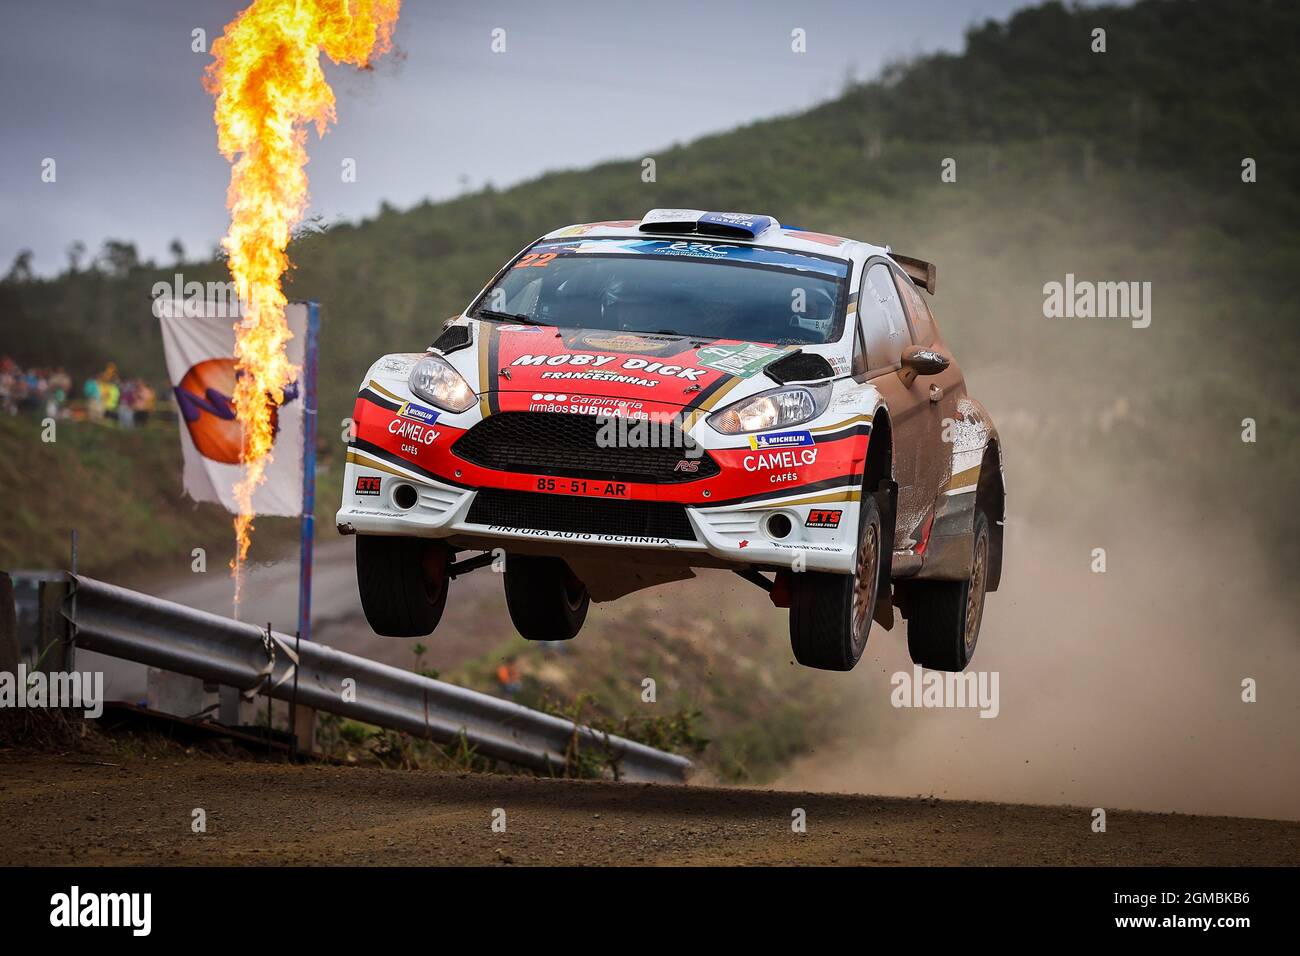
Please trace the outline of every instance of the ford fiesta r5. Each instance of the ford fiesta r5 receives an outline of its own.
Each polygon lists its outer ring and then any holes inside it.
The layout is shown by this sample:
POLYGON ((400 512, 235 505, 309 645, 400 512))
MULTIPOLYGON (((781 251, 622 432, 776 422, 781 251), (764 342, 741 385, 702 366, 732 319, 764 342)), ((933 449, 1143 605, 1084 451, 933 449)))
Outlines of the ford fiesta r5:
POLYGON ((454 578, 489 564, 502 571, 508 610, 520 634, 532 640, 566 640, 579 632, 591 602, 605 602, 653 585, 692 577, 696 567, 729 569, 765 589, 776 607, 788 608, 793 655, 805 666, 848 671, 862 654, 873 620, 890 630, 896 606, 906 620, 911 657, 923 666, 958 672, 971 661, 987 591, 997 590, 1001 571, 1005 496, 999 437, 985 409, 972 398, 921 291, 934 294, 935 266, 862 242, 782 226, 769 216, 655 209, 642 219, 569 226, 535 241, 504 266, 463 314, 446 322, 428 352, 386 355, 370 367, 357 398, 338 526, 356 536, 357 575, 366 619, 380 635, 418 636, 435 630, 454 578))

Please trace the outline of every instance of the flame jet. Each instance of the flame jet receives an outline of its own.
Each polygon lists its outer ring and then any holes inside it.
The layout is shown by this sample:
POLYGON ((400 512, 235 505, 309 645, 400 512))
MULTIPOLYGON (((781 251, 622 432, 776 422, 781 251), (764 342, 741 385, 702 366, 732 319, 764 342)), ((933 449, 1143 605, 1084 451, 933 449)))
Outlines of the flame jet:
POLYGON ((298 371, 288 360, 285 347, 291 335, 286 322, 281 277, 290 265, 286 250, 294 226, 300 222, 308 202, 306 138, 310 123, 321 136, 336 119, 334 95, 323 74, 321 52, 334 62, 363 68, 390 49, 401 0, 256 0, 229 23, 213 45, 214 62, 205 70, 204 87, 214 98, 219 150, 233 164, 227 202, 232 221, 222 243, 244 310, 236 329, 235 361, 238 375, 233 402, 243 432, 242 476, 235 488, 239 511, 234 522, 237 548, 232 564, 238 599, 255 516, 252 497, 264 478, 274 439, 274 409, 298 371))

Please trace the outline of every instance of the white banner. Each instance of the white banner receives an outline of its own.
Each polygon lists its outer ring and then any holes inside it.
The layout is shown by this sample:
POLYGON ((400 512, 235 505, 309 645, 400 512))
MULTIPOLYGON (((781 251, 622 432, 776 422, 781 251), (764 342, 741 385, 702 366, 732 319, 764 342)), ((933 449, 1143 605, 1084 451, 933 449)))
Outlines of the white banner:
MULTIPOLYGON (((234 351, 236 318, 209 314, 226 309, 162 298, 155 300, 154 311, 161 321, 169 378, 180 413, 180 436, 184 457, 183 490, 194 500, 220 503, 233 514, 238 511, 233 490, 240 477, 241 434, 231 401, 235 383, 234 351)), ((303 399, 300 377, 286 389, 285 400, 277 409, 277 434, 265 480, 252 499, 256 514, 299 516, 302 510, 303 399)), ((286 348, 290 362, 301 370, 304 360, 307 323, 307 305, 293 302, 286 307, 286 318, 293 335, 286 348)))

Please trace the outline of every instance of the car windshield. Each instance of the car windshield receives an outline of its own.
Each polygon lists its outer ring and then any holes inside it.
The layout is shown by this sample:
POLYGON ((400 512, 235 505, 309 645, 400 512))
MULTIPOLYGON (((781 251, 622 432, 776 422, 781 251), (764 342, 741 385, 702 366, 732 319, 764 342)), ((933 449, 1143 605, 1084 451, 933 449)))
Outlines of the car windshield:
POLYGON ((696 338, 725 339, 787 345, 823 344, 838 339, 842 326, 842 301, 849 266, 845 260, 772 248, 694 240, 609 239, 539 242, 511 265, 477 303, 474 314, 484 318, 599 330, 672 334, 696 338))

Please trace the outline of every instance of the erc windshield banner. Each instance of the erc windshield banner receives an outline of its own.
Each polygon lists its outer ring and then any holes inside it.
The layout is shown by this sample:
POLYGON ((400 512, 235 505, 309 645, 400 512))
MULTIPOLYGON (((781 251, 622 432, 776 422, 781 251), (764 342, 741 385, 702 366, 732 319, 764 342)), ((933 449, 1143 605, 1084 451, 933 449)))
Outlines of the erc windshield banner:
POLYGON ((702 239, 687 239, 675 240, 610 238, 604 239, 565 240, 540 243, 528 251, 536 254, 553 253, 561 255, 640 255, 747 263, 810 272, 841 279, 848 276, 848 263, 844 260, 822 257, 791 250, 733 244, 724 240, 702 239))

